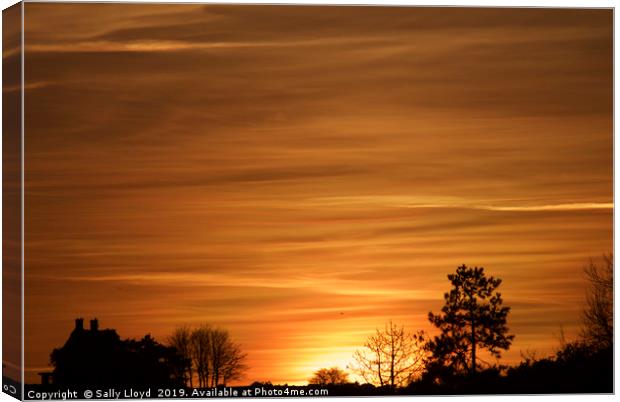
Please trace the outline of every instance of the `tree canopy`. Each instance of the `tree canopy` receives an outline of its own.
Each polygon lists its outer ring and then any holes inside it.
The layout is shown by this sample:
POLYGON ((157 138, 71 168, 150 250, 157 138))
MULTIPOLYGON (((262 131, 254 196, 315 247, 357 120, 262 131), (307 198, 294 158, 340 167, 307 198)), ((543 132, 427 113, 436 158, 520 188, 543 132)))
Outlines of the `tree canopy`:
POLYGON ((314 372, 313 376, 308 380, 309 384, 314 385, 336 385, 348 383, 348 373, 337 367, 332 367, 330 368, 322 368, 314 372))
POLYGON ((476 372, 477 359, 476 354, 478 349, 485 349, 495 357, 500 357, 500 350, 507 350, 515 336, 508 333, 507 318, 510 308, 503 305, 501 294, 497 290, 501 283, 501 279, 486 275, 483 267, 468 267, 464 264, 459 266, 454 274, 449 274, 448 278, 452 286, 451 290, 444 294, 445 303, 439 314, 429 313, 428 317, 431 323, 440 330, 440 334, 436 336, 427 344, 433 356, 433 361, 436 365, 449 368, 452 373, 476 372))

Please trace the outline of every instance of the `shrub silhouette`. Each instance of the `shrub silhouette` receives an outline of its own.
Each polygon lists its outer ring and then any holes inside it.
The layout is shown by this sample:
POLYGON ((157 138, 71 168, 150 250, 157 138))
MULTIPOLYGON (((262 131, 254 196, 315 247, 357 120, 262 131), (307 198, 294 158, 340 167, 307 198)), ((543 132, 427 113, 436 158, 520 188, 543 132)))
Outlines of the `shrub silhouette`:
POLYGON ((307 381, 311 385, 334 385, 345 384, 349 382, 348 377, 348 373, 337 367, 333 367, 329 368, 322 368, 314 372, 312 377, 307 381))

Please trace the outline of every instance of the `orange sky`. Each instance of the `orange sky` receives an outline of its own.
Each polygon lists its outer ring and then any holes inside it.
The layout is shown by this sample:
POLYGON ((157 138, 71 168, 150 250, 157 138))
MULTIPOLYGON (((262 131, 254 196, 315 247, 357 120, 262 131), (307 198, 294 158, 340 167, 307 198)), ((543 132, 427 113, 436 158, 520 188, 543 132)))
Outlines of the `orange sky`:
POLYGON ((556 348, 561 327, 569 337, 576 332, 585 289, 581 270, 589 257, 612 251, 612 10, 152 5, 27 3, 25 7, 26 281, 26 379, 34 382, 53 348, 63 344, 78 316, 99 318, 102 326, 116 328, 122 337, 137 337, 149 332, 162 341, 177 325, 208 322, 228 328, 247 353, 250 369, 244 381, 303 383, 318 367, 345 366, 367 335, 390 319, 411 329, 431 329, 425 315, 440 308, 449 283, 445 277, 461 263, 484 266, 490 274, 503 278, 502 295, 512 309, 508 324, 517 337, 503 362, 518 362, 521 351, 536 350, 541 357, 556 348))

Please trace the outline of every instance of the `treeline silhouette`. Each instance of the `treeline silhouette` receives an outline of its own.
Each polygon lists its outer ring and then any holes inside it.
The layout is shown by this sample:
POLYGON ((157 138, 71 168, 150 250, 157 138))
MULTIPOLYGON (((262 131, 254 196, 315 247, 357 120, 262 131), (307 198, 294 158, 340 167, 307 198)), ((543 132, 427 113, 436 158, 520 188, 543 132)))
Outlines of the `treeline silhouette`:
POLYGON ((169 338, 168 343, 177 350, 178 354, 182 357, 184 363, 183 370, 183 382, 193 388, 194 383, 194 377, 197 377, 197 387, 215 387, 219 385, 225 386, 231 381, 240 379, 243 373, 248 368, 245 364, 246 354, 241 351, 241 346, 232 341, 228 331, 220 328, 213 328, 206 323, 196 328, 186 326, 178 327, 169 338))
POLYGON ((239 379, 246 368, 244 361, 246 356, 237 344, 232 341, 228 331, 204 325, 192 330, 188 327, 181 327, 175 331, 166 344, 159 343, 149 334, 140 339, 121 339, 114 329, 100 329, 98 319, 90 320, 90 328, 85 328, 83 319, 79 318, 75 320, 75 327, 63 346, 52 351, 49 359, 54 371, 40 373, 43 386, 94 387, 193 387, 193 378, 198 377, 197 387, 212 387, 226 384, 231 380, 239 379))
MULTIPOLYGON (((577 339, 567 342, 563 337, 556 352, 541 359, 531 352, 516 365, 489 364, 480 358, 481 353, 499 360, 501 352, 509 349, 515 337, 507 326, 510 308, 504 305, 499 288, 503 280, 486 274, 484 268, 461 265, 448 278, 451 287, 444 295, 444 305, 438 313, 429 312, 428 319, 438 331, 433 337, 423 331, 410 332, 403 326, 390 322, 376 331, 352 357, 352 363, 344 369, 334 367, 317 370, 308 381, 309 385, 329 389, 329 395, 358 395, 417 394, 421 395, 543 393, 613 393, 613 255, 603 256, 602 263, 591 261, 584 270, 589 283, 581 331, 577 339), (351 382, 350 373, 364 382, 351 382)), ((52 351, 50 358, 53 371, 41 374, 43 386, 98 387, 217 387, 241 380, 247 368, 246 355, 226 330, 205 324, 196 327, 182 326, 175 329, 163 345, 148 334, 141 339, 123 339, 112 329, 100 329, 97 319, 91 320, 89 329, 84 328, 84 321, 80 318, 75 320, 75 328, 64 345, 52 351)), ((251 387, 279 387, 270 383, 254 382, 251 387)))
POLYGON ((581 332, 577 339, 570 341, 561 338, 558 350, 550 356, 537 359, 534 353, 524 357, 518 365, 512 366, 485 363, 484 367, 480 367, 476 353, 482 350, 499 359, 501 351, 509 348, 515 336, 508 332, 507 319, 510 308, 503 305, 501 294, 497 290, 502 280, 486 276, 483 268, 459 266, 454 274, 447 275, 452 287, 444 296, 445 303, 440 313, 429 313, 429 320, 440 332, 432 338, 422 331, 411 333, 391 322, 368 338, 363 349, 355 353, 353 365, 346 367, 365 380, 366 384, 330 382, 330 378, 347 378, 348 373, 337 367, 319 370, 309 379, 309 383, 329 387, 331 395, 417 394, 421 395, 545 393, 613 393, 613 255, 607 255, 598 264, 591 260, 584 270, 589 284, 581 332))
POLYGON ((431 371, 426 372, 406 386, 393 388, 388 385, 378 386, 367 383, 317 383, 313 375, 309 382, 309 386, 315 384, 328 389, 331 396, 373 396, 394 394, 395 395, 455 395, 478 394, 540 394, 563 393, 613 393, 613 349, 607 348, 594 350, 582 341, 575 341, 565 345, 552 356, 540 359, 526 358, 517 366, 506 366, 498 365, 482 369, 474 375, 453 373, 448 375, 444 371, 441 383, 434 380, 435 373, 431 371))

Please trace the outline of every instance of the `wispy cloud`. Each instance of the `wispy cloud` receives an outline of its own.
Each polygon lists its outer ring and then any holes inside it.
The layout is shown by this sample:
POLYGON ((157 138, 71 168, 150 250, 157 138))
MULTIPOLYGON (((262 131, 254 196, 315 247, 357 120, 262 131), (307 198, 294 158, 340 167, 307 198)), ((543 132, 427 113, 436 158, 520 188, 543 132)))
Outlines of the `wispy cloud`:
POLYGON ((6 86, 8 85, 3 86, 3 92, 15 92, 23 90, 21 89, 28 90, 33 90, 43 88, 48 86, 52 84, 51 82, 46 81, 42 81, 40 82, 30 82, 22 86, 23 85, 14 85, 6 86))
POLYGON ((153 285, 169 287, 200 288, 212 288, 216 287, 241 288, 292 289, 304 289, 313 290, 323 294, 369 297, 379 296, 387 300, 394 298, 400 300, 414 300, 422 298, 428 298, 432 296, 429 292, 417 290, 392 288, 377 286, 370 286, 366 281, 351 279, 345 280, 332 278, 324 276, 310 276, 295 278, 283 278, 276 280, 267 280, 260 275, 211 274, 207 273, 157 272, 151 272, 142 274, 114 274, 60 277, 48 275, 31 275, 28 279, 58 282, 76 282, 80 283, 97 282, 106 282, 148 287, 153 285))
POLYGON ((492 211, 521 211, 525 212, 546 211, 572 211, 606 209, 613 209, 614 203, 597 203, 593 202, 571 203, 565 203, 538 205, 490 205, 488 203, 457 197, 439 197, 419 195, 414 196, 404 195, 384 195, 378 196, 366 195, 364 196, 336 197, 323 197, 310 200, 303 204, 318 207, 329 207, 342 208, 360 206, 372 207, 413 208, 418 208, 422 209, 431 208, 472 209, 492 211))
POLYGON ((492 206, 480 207, 483 209, 487 209, 493 211, 522 211, 526 212, 531 211, 558 211, 585 210, 608 209, 614 209, 614 203, 571 203, 569 204, 541 205, 537 206, 492 206))
POLYGON ((372 38, 354 37, 356 38, 332 38, 297 40, 257 41, 217 41, 205 42, 170 40, 147 40, 125 41, 108 41, 104 40, 75 42, 63 44, 31 44, 27 47, 29 52, 149 52, 170 52, 212 50, 220 49, 224 50, 252 48, 281 48, 340 45, 358 45, 383 43, 390 39, 378 37, 372 38))

